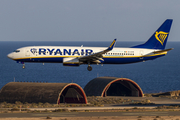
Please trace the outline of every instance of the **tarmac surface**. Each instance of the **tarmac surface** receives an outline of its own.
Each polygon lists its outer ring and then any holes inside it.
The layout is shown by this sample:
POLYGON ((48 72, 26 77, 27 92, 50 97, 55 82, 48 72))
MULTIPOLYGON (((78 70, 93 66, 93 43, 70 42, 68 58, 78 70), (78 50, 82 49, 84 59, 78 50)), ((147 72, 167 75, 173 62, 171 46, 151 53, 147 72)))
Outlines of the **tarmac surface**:
POLYGON ((0 114, 0 118, 25 118, 42 117, 48 117, 46 116, 53 117, 92 117, 90 116, 96 117, 113 116, 180 116, 180 111, 157 111, 159 112, 155 111, 157 112, 64 112, 48 113, 2 113, 0 114))

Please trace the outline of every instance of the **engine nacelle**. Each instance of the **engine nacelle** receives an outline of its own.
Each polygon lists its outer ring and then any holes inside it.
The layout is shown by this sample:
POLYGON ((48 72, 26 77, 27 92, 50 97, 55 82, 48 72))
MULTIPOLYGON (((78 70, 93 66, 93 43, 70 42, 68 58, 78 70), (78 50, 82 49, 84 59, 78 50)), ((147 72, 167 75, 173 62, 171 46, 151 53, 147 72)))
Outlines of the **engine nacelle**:
POLYGON ((79 66, 80 64, 79 59, 77 58, 72 57, 74 58, 63 58, 63 65, 66 66, 79 66))

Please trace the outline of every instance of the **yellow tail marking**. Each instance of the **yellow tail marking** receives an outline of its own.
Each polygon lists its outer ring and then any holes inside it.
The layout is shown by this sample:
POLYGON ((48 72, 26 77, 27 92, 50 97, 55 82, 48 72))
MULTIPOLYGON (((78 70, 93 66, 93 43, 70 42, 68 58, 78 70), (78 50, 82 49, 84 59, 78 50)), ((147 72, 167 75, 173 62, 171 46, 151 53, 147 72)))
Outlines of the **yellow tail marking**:
POLYGON ((166 38, 168 33, 161 31, 157 32, 156 30, 155 38, 163 45, 164 42, 166 38))
POLYGON ((115 39, 109 47, 111 48, 115 42, 115 39))

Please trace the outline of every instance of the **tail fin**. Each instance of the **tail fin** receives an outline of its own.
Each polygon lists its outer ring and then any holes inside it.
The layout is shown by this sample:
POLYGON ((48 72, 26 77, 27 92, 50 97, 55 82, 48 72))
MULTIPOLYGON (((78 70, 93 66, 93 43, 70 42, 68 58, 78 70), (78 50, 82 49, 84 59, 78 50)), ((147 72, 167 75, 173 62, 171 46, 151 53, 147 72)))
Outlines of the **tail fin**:
POLYGON ((171 19, 167 19, 155 32, 149 39, 146 43, 132 47, 133 48, 141 48, 156 49, 165 49, 166 44, 169 34, 171 26, 173 20, 171 19))

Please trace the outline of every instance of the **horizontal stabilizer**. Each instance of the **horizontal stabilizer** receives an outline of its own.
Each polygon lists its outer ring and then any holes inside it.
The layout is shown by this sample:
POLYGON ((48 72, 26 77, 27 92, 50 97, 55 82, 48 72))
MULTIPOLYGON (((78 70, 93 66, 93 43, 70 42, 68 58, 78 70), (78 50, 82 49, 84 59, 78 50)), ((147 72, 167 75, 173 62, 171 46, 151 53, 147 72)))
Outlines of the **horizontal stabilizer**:
POLYGON ((168 49, 155 51, 145 55, 141 56, 142 57, 146 57, 156 54, 160 54, 166 52, 167 53, 169 51, 174 49, 175 48, 172 48, 168 49))
POLYGON ((163 50, 152 52, 155 54, 165 52, 169 51, 174 49, 175 48, 171 48, 163 50))

